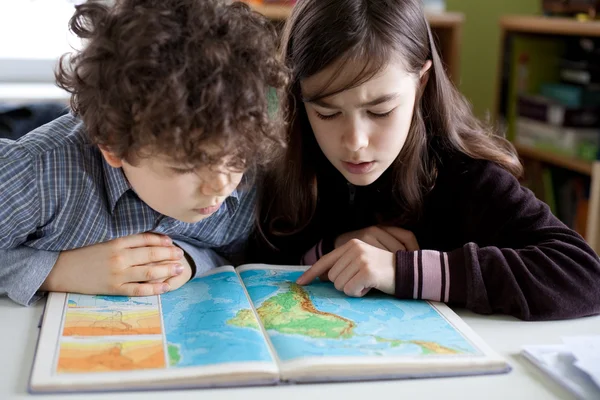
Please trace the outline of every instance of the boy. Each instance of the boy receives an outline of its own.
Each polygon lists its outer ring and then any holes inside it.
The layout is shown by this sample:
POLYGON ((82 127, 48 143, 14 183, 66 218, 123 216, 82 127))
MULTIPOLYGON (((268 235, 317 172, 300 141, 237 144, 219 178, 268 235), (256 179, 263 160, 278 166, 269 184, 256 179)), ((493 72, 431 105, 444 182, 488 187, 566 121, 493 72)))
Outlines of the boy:
POLYGON ((35 130, 16 141, 0 140, 0 293, 25 306, 33 303, 43 291, 65 291, 94 294, 153 295, 178 288, 195 275, 239 257, 253 224, 255 193, 248 172, 267 159, 272 147, 282 142, 280 118, 268 112, 267 88, 284 88, 287 72, 276 59, 275 35, 266 20, 241 3, 229 5, 217 0, 124 0, 111 7, 92 1, 77 7, 69 28, 88 43, 83 50, 69 59, 62 57, 57 73, 57 84, 70 92, 73 112, 35 130))

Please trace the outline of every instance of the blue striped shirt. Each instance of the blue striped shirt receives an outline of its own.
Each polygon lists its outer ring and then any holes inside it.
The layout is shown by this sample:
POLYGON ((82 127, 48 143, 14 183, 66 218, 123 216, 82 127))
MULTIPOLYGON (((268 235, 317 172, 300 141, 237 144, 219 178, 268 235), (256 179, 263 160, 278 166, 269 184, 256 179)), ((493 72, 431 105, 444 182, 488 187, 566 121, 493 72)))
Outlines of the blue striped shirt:
POLYGON ((6 294, 18 303, 29 304, 40 296, 35 294, 55 263, 60 251, 78 248, 107 241, 121 237, 149 231, 168 235, 193 258, 197 266, 197 274, 226 263, 225 258, 235 258, 240 255, 253 224, 256 192, 254 188, 234 191, 215 214, 195 224, 185 223, 163 215, 150 208, 134 193, 120 168, 113 168, 106 163, 98 148, 87 139, 84 126, 80 120, 71 115, 66 115, 29 133, 17 141, 0 138, 0 295, 6 294))

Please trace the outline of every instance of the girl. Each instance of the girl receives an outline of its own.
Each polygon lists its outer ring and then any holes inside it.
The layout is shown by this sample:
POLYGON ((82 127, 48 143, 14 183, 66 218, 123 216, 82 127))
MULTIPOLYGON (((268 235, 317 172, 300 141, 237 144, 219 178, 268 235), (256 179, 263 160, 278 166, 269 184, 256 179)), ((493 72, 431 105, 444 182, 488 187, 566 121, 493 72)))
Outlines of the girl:
POLYGON ((296 5, 283 33, 283 56, 292 72, 289 106, 290 118, 287 149, 265 183, 259 217, 262 236, 271 251, 269 262, 314 264, 297 281, 305 285, 318 276, 328 279, 349 296, 363 296, 372 288, 398 297, 441 301, 482 313, 501 312, 529 320, 571 318, 600 312, 600 265, 598 257, 579 235, 562 224, 529 190, 522 188, 516 179, 523 171, 512 144, 497 136, 474 116, 468 103, 447 78, 419 0, 302 0, 296 5))

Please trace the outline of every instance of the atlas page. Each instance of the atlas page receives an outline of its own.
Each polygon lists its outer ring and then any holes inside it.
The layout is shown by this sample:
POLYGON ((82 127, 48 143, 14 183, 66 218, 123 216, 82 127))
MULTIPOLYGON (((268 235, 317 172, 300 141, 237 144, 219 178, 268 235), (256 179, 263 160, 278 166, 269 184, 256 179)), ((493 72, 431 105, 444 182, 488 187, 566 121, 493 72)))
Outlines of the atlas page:
POLYGON ((241 385, 275 383, 279 375, 274 356, 260 328, 254 312, 244 311, 251 309, 246 293, 233 267, 221 267, 189 282, 177 290, 160 296, 141 297, 98 296, 58 293, 51 293, 46 304, 30 385, 31 392, 49 392, 94 391, 241 385))
MULTIPOLYGON (((262 265, 246 265, 237 269, 277 356, 282 379, 296 382, 376 379, 484 374, 508 372, 511 367, 482 341, 452 310, 443 304, 397 299, 383 294, 371 293, 362 298, 352 298, 336 290, 331 283, 317 281, 303 287, 294 283, 305 269, 304 267, 282 267, 262 265)), ((232 324, 249 327, 254 323, 249 308, 232 320, 232 324)))

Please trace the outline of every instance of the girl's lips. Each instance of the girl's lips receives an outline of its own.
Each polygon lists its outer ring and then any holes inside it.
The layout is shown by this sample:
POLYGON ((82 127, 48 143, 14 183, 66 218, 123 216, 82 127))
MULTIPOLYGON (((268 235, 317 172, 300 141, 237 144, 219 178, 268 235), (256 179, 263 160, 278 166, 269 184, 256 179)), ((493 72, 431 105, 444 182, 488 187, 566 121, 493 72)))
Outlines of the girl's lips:
POLYGON ((343 166, 346 170, 352 174, 356 174, 359 175, 368 173, 373 169, 375 162, 371 161, 372 162, 361 162, 357 163, 342 161, 343 166))
POLYGON ((206 215, 212 214, 217 211, 220 207, 222 203, 220 203, 218 204, 213 206, 197 209, 193 210, 201 214, 206 215))

